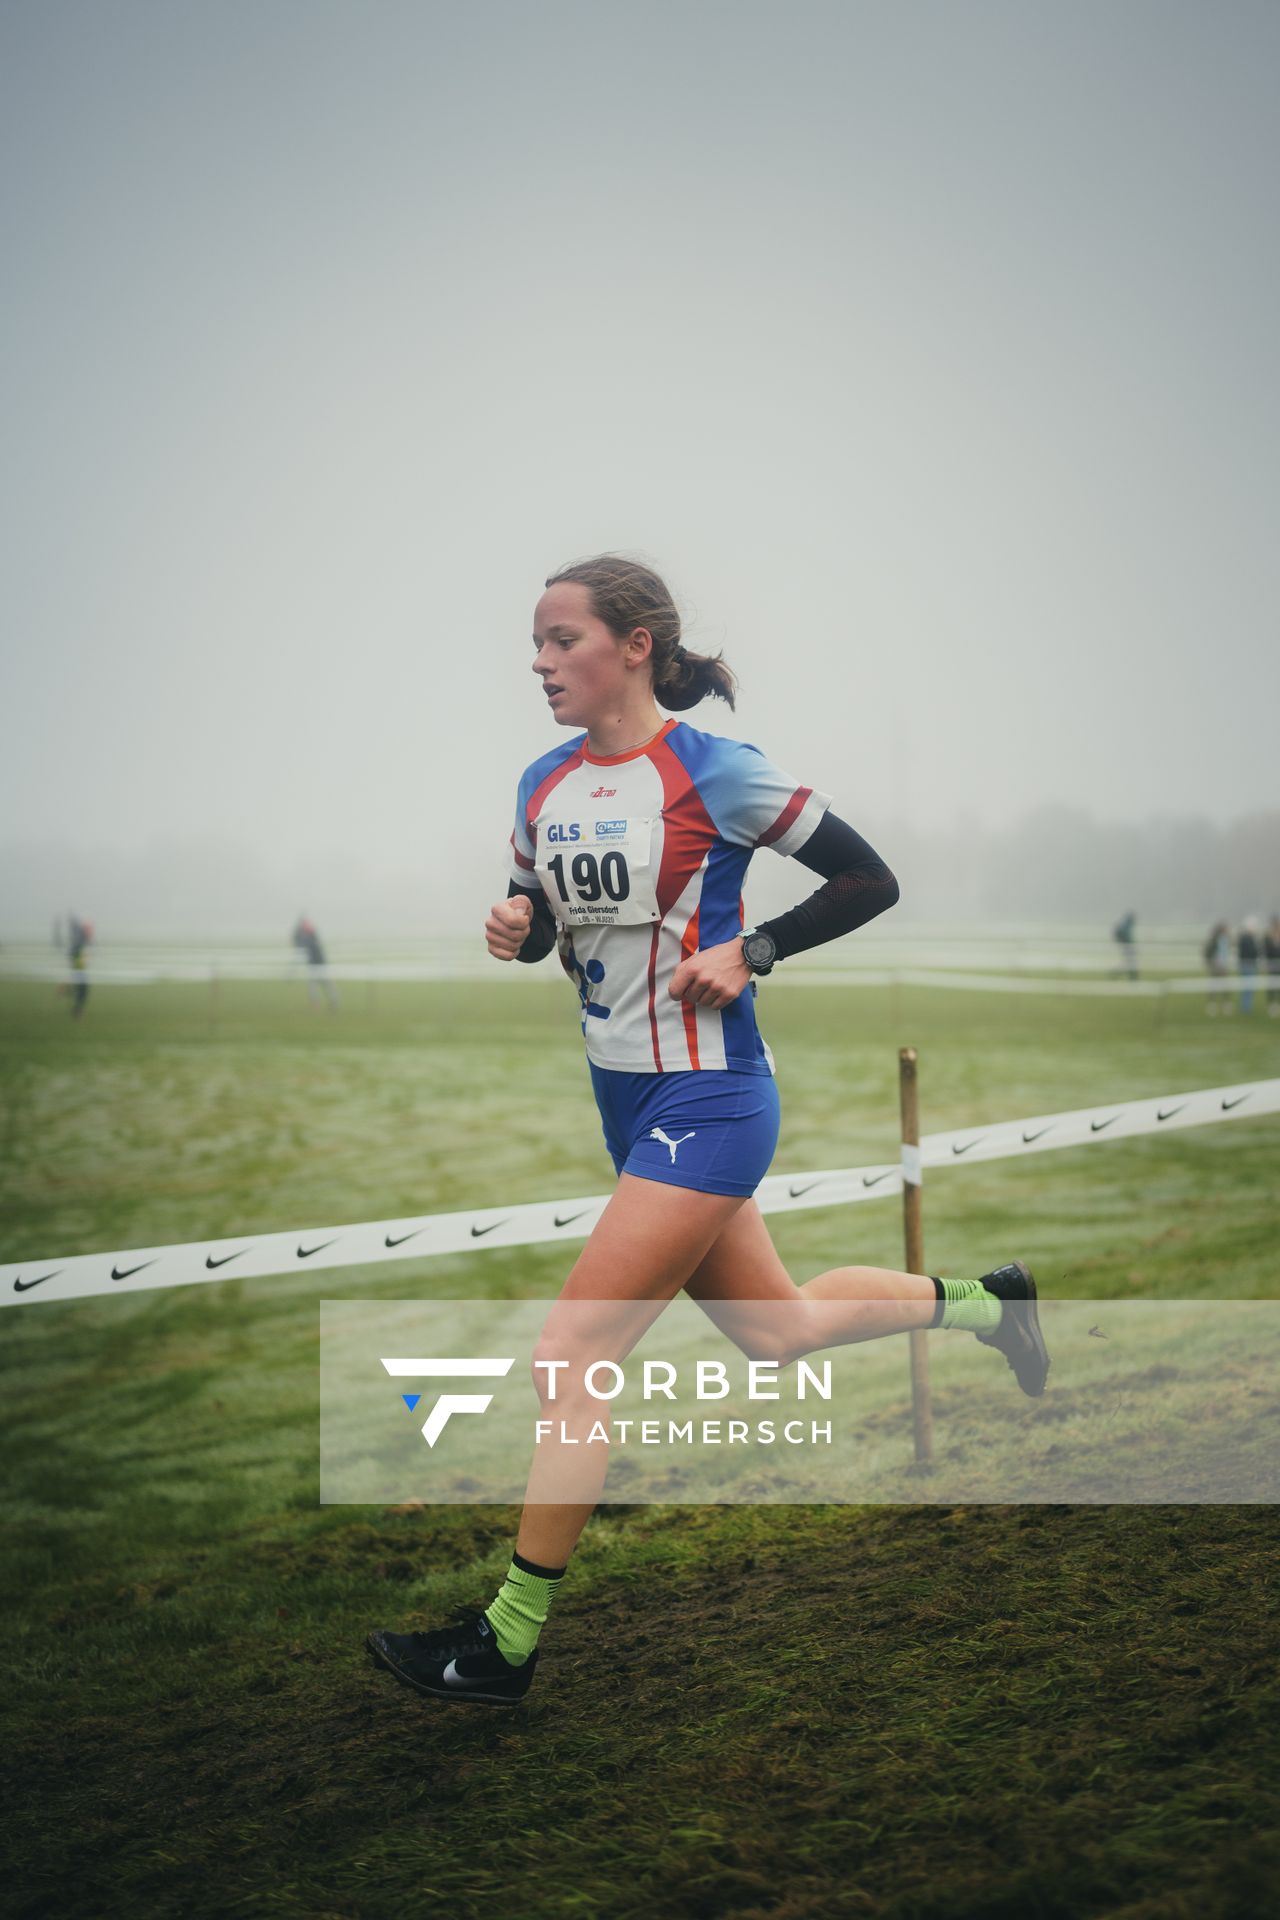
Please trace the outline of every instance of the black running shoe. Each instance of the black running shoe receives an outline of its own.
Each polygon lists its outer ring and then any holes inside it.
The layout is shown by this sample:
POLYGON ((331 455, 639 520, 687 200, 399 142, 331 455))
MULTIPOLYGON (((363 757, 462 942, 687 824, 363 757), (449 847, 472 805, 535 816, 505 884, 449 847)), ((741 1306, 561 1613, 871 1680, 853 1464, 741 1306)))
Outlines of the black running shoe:
POLYGON ((1015 1261, 981 1277, 984 1287, 1001 1299, 1004 1305, 999 1327, 991 1334, 977 1333, 978 1340, 1003 1352, 1023 1392, 1035 1398, 1043 1394, 1050 1363, 1038 1318, 1036 1283, 1030 1269, 1020 1261, 1015 1261))
POLYGON ((527 1694, 539 1656, 536 1649, 521 1666, 509 1663, 498 1648, 496 1636, 483 1611, 472 1608, 456 1609, 457 1625, 429 1632, 414 1631, 405 1634, 373 1629, 365 1642, 376 1663, 390 1671, 397 1679, 431 1697, 490 1705, 516 1705, 527 1694))

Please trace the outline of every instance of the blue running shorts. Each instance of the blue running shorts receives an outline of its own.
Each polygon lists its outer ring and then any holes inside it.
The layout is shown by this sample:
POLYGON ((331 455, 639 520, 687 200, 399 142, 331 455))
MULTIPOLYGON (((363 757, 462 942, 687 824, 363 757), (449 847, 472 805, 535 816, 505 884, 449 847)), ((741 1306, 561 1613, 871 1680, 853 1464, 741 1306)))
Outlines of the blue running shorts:
POLYGON ((606 1069, 589 1062, 594 1092, 603 1123, 604 1138, 617 1172, 710 1193, 751 1196, 768 1169, 776 1148, 780 1123, 780 1104, 774 1076, 733 1070, 710 1069, 665 1073, 640 1073, 606 1069))

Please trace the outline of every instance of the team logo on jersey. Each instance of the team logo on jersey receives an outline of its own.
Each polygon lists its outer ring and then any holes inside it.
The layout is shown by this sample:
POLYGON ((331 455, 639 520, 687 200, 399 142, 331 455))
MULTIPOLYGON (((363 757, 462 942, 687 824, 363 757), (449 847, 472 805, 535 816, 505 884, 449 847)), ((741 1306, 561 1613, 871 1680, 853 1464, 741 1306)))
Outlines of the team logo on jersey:
POLYGON ((586 1023, 588 1016, 606 1020, 610 1017, 611 1009, 592 998, 592 992, 604 979, 606 969, 598 958, 588 958, 584 968, 574 955, 570 962, 570 970, 576 978, 581 1004, 583 1031, 586 1032, 586 1023))
POLYGON ((594 822, 595 832, 598 840, 625 838, 628 824, 624 818, 620 820, 598 820, 594 822))
POLYGON ((607 797, 615 797, 617 790, 602 786, 592 791, 589 797, 595 800, 607 797))

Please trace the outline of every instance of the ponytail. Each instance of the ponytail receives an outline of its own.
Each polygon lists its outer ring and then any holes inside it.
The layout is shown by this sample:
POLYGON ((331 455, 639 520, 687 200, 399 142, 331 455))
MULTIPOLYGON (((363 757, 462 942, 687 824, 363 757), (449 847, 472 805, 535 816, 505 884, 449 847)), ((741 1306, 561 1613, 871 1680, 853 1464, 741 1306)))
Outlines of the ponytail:
POLYGON ((682 711, 692 707, 705 697, 713 696, 725 699, 732 710, 735 704, 736 678, 720 654, 711 656, 688 652, 682 645, 676 644, 661 673, 655 666, 654 697, 659 704, 671 711, 682 711))

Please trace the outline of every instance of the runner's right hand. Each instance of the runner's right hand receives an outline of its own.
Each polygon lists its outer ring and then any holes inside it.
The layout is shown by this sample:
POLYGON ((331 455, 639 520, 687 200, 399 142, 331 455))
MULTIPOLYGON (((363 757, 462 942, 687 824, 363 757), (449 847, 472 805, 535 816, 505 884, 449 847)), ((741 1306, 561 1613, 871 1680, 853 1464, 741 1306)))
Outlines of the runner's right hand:
POLYGON ((528 935, 532 923, 533 903, 527 896, 517 895, 494 904, 485 923, 486 940, 489 953, 500 960, 509 961, 515 958, 528 935))

